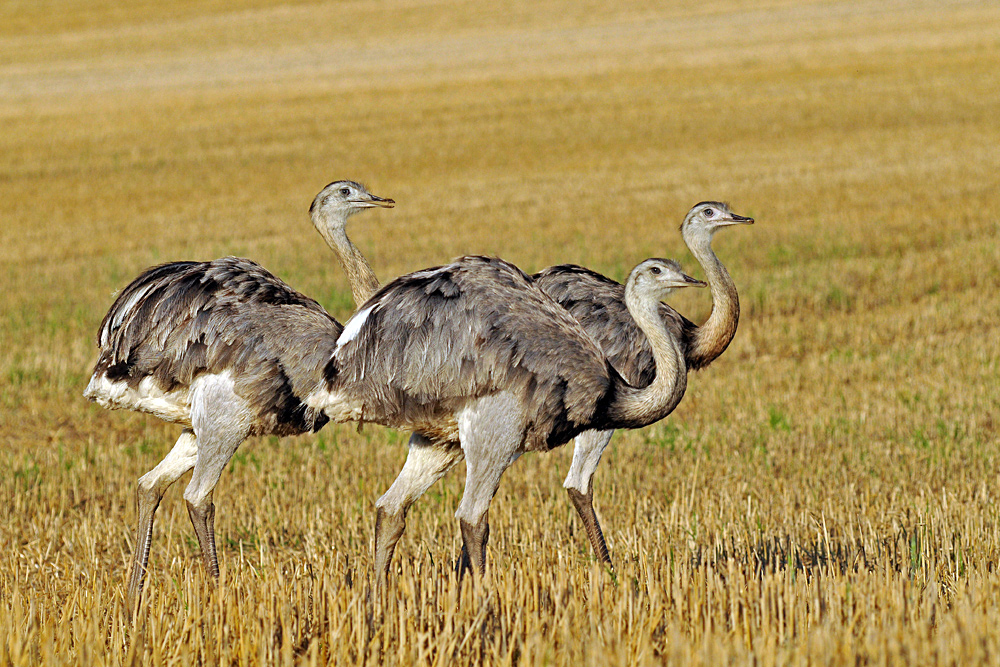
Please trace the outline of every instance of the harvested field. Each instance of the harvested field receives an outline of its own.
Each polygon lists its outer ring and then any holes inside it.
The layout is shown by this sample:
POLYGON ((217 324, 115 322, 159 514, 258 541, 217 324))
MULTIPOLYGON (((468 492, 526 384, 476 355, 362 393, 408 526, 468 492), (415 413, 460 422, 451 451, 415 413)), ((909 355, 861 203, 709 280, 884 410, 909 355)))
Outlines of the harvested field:
MULTIPOLYGON (((550 2, 183 0, 14 0, 0 6, 0 547, 0 665, 375 665, 985 665, 1000 662, 1000 334, 1000 178, 1000 5, 980 2, 866 1, 550 2), (312 436, 251 439, 238 451, 215 494, 223 584, 216 591, 203 571, 183 499, 184 478, 167 493, 157 517, 144 604, 134 629, 123 607, 125 574, 133 543, 135 481, 166 453, 180 429, 144 415, 106 411, 80 397, 97 355, 93 335, 115 292, 151 263, 232 255, 250 256, 344 320, 354 310, 346 277, 309 223, 306 207, 324 184, 354 178, 398 205, 353 219, 349 231, 383 280, 469 253, 498 254, 529 271, 573 261, 620 279, 645 256, 671 256, 702 277, 676 230, 685 212, 700 199, 723 199, 758 224, 720 232, 714 246, 739 286, 744 311, 734 343, 712 366, 691 376, 685 399, 671 417, 643 430, 617 433, 595 478, 595 501, 617 568, 599 568, 562 485, 572 448, 523 457, 507 472, 492 506, 488 580, 474 590, 453 575, 462 540, 454 515, 465 471, 450 474, 415 505, 396 553, 390 606, 382 619, 368 614, 374 503, 403 464, 407 434, 376 427, 331 426, 312 436)), ((679 294, 671 303, 697 322, 710 312, 708 293, 679 294)))

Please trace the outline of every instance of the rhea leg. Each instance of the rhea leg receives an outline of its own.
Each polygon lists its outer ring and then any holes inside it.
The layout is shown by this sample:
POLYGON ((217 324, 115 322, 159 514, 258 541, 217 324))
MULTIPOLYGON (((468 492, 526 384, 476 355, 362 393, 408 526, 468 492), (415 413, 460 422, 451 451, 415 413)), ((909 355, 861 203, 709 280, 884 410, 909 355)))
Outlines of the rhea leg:
POLYGON ((596 557, 608 565, 612 564, 606 542, 593 507, 593 496, 592 479, 604 450, 610 441, 614 430, 590 431, 579 434, 576 439, 572 464, 564 484, 586 530, 596 557))
POLYGON ((387 492, 376 501, 377 514, 375 532, 375 570, 379 594, 384 594, 387 587, 388 574, 394 549, 405 528, 405 520, 408 509, 433 484, 448 472, 463 456, 461 448, 456 445, 436 445, 419 433, 413 433, 410 439, 408 455, 403 468, 387 492))
POLYGON ((138 520, 136 532, 136 541, 127 584, 126 603, 131 614, 141 593, 147 567, 151 543, 154 516, 162 497, 169 486, 194 466, 197 459, 197 446, 194 431, 185 429, 171 450, 161 462, 138 480, 137 497, 137 506, 138 520))
POLYGON ((474 523, 461 519, 460 524, 463 540, 463 546, 459 568, 460 578, 467 571, 471 571, 476 579, 481 579, 485 574, 486 548, 489 536, 488 509, 474 523))
POLYGON ((485 571, 485 550, 489 536, 488 513, 489 506, 498 488, 503 471, 523 452, 524 428, 523 414, 516 399, 508 394, 498 394, 481 399, 461 414, 459 420, 460 441, 466 458, 467 474, 464 494, 456 514, 460 522, 463 538, 462 572, 470 568, 477 579, 482 578, 485 571))
POLYGON ((239 446, 250 433, 250 412, 244 401, 235 394, 232 381, 225 377, 213 376, 200 386, 192 401, 192 423, 197 436, 198 454, 191 479, 184 493, 190 518, 199 542, 206 571, 216 580, 220 576, 214 534, 214 521, 215 509, 212 499, 214 490, 225 467, 239 446))
POLYGON ((238 439, 234 437, 224 440, 217 450, 212 452, 213 456, 203 464, 201 454, 195 466, 191 481, 185 491, 184 495, 188 508, 189 516, 198 539, 206 571, 217 581, 220 575, 214 533, 214 525, 215 507, 213 501, 213 492, 226 465, 239 445, 246 438, 243 432, 238 439))

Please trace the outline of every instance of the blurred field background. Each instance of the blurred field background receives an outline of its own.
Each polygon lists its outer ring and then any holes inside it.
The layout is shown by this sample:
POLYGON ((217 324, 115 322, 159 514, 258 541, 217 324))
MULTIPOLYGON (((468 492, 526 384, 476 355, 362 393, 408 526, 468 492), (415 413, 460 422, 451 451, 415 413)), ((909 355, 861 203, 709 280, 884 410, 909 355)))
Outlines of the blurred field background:
MULTIPOLYGON (((557 2, 175 0, 6 0, 0 3, 0 564, 0 665, 128 664, 969 665, 1000 661, 1000 475, 998 171, 1000 155, 1000 5, 990 2, 718 0, 705 2, 580 0, 557 2), (676 230, 687 208, 702 199, 724 199, 759 224, 719 233, 714 246, 738 283, 744 311, 735 343, 712 367, 693 376, 681 407, 663 423, 616 436, 595 479, 597 504, 618 570, 600 569, 562 487, 572 448, 523 457, 506 475, 491 511, 490 581, 475 591, 458 587, 451 569, 461 547, 455 511, 465 478, 460 469, 416 504, 396 553, 393 601, 384 619, 369 617, 366 605, 374 503, 403 463, 406 435, 378 428, 329 427, 315 436, 250 441, 238 452, 215 493, 224 585, 214 593, 202 570, 178 483, 167 493, 157 518, 144 608, 133 631, 121 606, 133 536, 135 480, 164 456, 180 429, 138 414, 105 411, 80 398, 97 353, 92 337, 115 292, 150 263, 236 254, 254 258, 344 319, 353 310, 346 278, 308 221, 307 206, 320 187, 340 177, 358 179, 399 206, 354 218, 349 231, 383 279, 473 252, 499 254, 530 272, 563 261, 581 263, 620 279, 647 255, 675 257, 700 276, 676 230)), ((673 303, 695 321, 708 315, 709 296, 680 294, 673 303)))

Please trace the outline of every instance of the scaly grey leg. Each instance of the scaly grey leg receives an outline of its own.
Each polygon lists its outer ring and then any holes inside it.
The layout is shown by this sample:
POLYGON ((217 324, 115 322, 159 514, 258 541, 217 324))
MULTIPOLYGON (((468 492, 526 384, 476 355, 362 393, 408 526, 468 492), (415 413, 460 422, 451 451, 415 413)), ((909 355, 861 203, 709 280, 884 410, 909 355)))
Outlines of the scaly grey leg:
POLYGON ((489 538, 488 512, 490 504, 498 488, 502 474, 522 452, 525 431, 523 410, 516 397, 505 392, 480 399, 458 416, 460 440, 466 458, 467 472, 465 490, 456 515, 460 521, 463 537, 463 556, 461 573, 470 567, 476 579, 481 579, 485 573, 485 549, 489 538))
POLYGON ((184 493, 190 518, 199 542, 205 567, 216 581, 220 575, 214 533, 214 521, 215 509, 212 499, 214 490, 224 469, 239 446, 250 433, 251 407, 235 393, 233 380, 225 376, 209 376, 192 391, 192 424, 197 437, 198 455, 191 479, 184 493))
POLYGON ((197 459, 197 446, 194 431, 185 429, 171 450, 158 465, 141 477, 138 481, 136 498, 138 518, 135 546, 127 584, 126 603, 130 613, 134 614, 142 589, 150 551, 154 516, 160 502, 167 488, 194 466, 197 459))
POLYGON ((593 507, 593 496, 592 479, 604 450, 609 443, 614 430, 590 431, 579 434, 575 440, 574 455, 570 470, 564 482, 565 487, 584 525, 595 555, 598 559, 610 566, 612 563, 603 533, 593 507))
POLYGON ((410 438, 407 459, 400 473, 387 491, 376 503, 377 512, 374 543, 375 551, 375 571, 378 595, 383 598, 387 589, 388 576, 394 549, 405 528, 405 517, 410 506, 433 484, 447 473, 464 455, 458 444, 445 445, 441 444, 436 445, 420 434, 415 433, 410 438))

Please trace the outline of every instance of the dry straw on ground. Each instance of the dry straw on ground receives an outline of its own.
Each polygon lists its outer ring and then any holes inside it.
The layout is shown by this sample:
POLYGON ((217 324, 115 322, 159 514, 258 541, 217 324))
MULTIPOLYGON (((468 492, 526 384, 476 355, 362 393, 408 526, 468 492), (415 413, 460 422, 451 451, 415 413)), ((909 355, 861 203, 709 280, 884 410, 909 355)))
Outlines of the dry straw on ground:
MULTIPOLYGON (((811 665, 995 664, 1000 657, 1000 541, 998 457, 1000 263, 997 204, 1000 7, 982 2, 520 2, 351 2, 38 0, 0 5, 0 502, 0 665, 240 664, 811 665), (115 290, 155 261, 236 254, 253 257, 342 317, 351 311, 346 280, 309 225, 305 207, 326 181, 359 178, 400 205, 359 220, 352 233, 383 278, 472 252, 501 254, 529 270, 571 260, 619 277, 646 255, 675 256, 698 276, 675 228, 696 200, 725 198, 759 224, 719 234, 715 246, 739 284, 745 311, 735 343, 715 365, 693 377, 681 408, 662 424, 617 436, 596 477, 597 502, 618 569, 597 568, 561 484, 571 451, 523 457, 505 477, 491 514, 490 582, 461 590, 451 570, 460 545, 454 514, 464 475, 449 476, 415 506, 397 553, 393 601, 382 619, 366 607, 374 503, 404 459, 404 435, 378 428, 329 427, 316 436, 248 442, 237 454, 216 493, 224 583, 213 591, 202 572, 178 485, 168 493, 158 516, 145 605, 133 630, 122 611, 123 579, 133 537, 135 479, 164 455, 178 429, 139 415, 105 412, 79 397, 95 357, 92 335, 115 290)), ((707 295, 679 295, 676 305, 696 319, 708 313, 707 295)))

